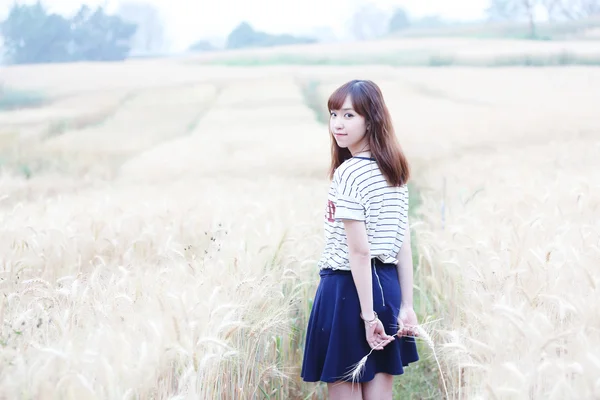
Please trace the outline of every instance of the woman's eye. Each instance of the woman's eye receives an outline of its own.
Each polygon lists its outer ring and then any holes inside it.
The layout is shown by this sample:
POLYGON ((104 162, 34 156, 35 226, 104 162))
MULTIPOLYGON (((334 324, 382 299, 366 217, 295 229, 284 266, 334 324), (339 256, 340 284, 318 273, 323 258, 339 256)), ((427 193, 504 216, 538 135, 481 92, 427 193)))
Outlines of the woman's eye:
POLYGON ((349 117, 353 117, 353 114, 347 113, 346 116, 349 117))
POLYGON ((334 112, 330 112, 331 117, 332 116, 335 116, 335 113, 334 112))

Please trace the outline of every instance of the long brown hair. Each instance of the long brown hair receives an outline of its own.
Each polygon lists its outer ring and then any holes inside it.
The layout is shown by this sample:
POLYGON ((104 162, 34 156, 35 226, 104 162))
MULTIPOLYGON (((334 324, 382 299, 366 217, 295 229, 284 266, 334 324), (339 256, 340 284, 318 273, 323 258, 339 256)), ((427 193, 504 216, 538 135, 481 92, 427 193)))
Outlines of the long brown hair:
MULTIPOLYGON (((359 114, 365 118, 365 124, 370 127, 365 134, 367 138, 370 150, 387 182, 393 186, 400 186, 408 182, 410 175, 409 165, 395 134, 390 114, 380 89, 375 83, 369 80, 352 80, 341 86, 332 93, 328 100, 328 111, 341 109, 346 98, 350 95, 353 109, 359 114)), ((330 179, 332 179, 335 171, 343 162, 352 157, 348 148, 342 148, 338 146, 333 136, 330 124, 331 152, 331 164, 329 172, 330 179)))

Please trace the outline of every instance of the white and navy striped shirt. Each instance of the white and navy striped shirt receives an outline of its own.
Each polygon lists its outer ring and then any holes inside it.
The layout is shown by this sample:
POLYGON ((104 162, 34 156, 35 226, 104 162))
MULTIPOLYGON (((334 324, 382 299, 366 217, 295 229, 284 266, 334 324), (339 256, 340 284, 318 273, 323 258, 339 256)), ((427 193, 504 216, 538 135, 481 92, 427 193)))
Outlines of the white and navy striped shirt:
POLYGON ((336 170, 330 187, 325 215, 325 247, 318 265, 320 269, 327 268, 345 270, 350 270, 349 258, 343 219, 348 219, 365 221, 370 247, 371 258, 377 257, 384 263, 397 263, 397 255, 404 241, 408 223, 408 189, 406 185, 395 187, 388 184, 380 170, 374 158, 358 157, 353 157, 341 164, 336 170))

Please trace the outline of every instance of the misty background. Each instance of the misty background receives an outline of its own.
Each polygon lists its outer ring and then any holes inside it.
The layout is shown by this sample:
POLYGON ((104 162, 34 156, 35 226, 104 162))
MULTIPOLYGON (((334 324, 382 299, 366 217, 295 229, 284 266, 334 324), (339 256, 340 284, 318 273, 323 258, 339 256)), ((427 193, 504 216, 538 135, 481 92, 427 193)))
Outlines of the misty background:
POLYGON ((600 0, 461 0, 455 1, 373 0, 281 2, 276 0, 199 2, 155 0, 93 1, 60 0, 46 1, 5 1, 0 6, 3 62, 9 64, 81 61, 114 61, 134 57, 163 56, 188 53, 299 44, 342 42, 383 38, 392 35, 409 35, 440 28, 477 26, 512 22, 528 26, 526 31, 517 31, 516 35, 531 39, 550 39, 537 33, 537 23, 566 23, 596 17, 600 11, 600 0))

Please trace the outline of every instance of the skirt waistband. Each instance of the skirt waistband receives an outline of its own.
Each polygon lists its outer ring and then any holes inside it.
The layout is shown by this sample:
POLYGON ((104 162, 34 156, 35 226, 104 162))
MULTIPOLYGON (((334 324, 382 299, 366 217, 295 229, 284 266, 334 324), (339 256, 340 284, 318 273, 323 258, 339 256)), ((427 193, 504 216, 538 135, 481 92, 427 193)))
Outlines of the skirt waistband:
MULTIPOLYGON (((340 275, 351 274, 351 270, 344 270, 328 268, 324 268, 319 271, 320 276, 342 274, 340 275)), ((371 266, 379 268, 396 268, 398 265, 391 263, 383 263, 379 258, 372 258, 371 261, 371 266)))

